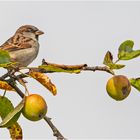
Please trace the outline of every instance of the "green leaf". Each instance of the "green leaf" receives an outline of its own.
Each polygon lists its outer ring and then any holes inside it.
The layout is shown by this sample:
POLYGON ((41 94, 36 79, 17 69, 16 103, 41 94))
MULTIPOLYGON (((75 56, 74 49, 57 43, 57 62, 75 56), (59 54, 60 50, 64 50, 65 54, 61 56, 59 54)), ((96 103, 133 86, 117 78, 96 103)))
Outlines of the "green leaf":
POLYGON ((120 51, 131 52, 132 51, 134 44, 135 43, 131 40, 127 40, 125 41, 121 44, 119 48, 119 53, 120 51))
POLYGON ((140 90, 140 78, 133 78, 129 79, 129 80, 132 86, 138 90, 139 92, 140 90))
POLYGON ((123 52, 123 51, 118 54, 119 61, 120 60, 128 60, 138 57, 140 54, 140 50, 135 50, 137 51, 127 52, 123 52))
POLYGON ((16 62, 11 62, 11 59, 8 51, 4 50, 1 50, 0 48, 0 67, 9 67, 16 64, 16 62))
POLYGON ((14 62, 10 62, 8 63, 0 64, 0 67, 6 67, 4 68, 10 67, 18 63, 14 62))
POLYGON ((9 51, 1 50, 0 48, 0 64, 9 63, 10 61, 10 56, 8 52, 9 51))
POLYGON ((112 63, 110 63, 107 65, 111 68, 109 69, 120 69, 124 67, 125 67, 125 65, 112 63))
MULTIPOLYGON (((12 126, 15 122, 17 122, 18 119, 21 113, 21 111, 24 105, 24 98, 13 110, 13 106, 12 108, 11 103, 7 104, 9 105, 5 104, 6 107, 7 105, 7 108, 11 108, 10 112, 7 112, 9 113, 5 116, 0 124, 0 127, 8 127, 12 126)), ((3 107, 2 105, 1 109, 3 107)), ((2 96, 1 98, 3 98, 2 96)), ((7 100, 6 102, 8 102, 7 100)))
POLYGON ((39 68, 42 68, 48 71, 53 72, 59 72, 72 73, 80 73, 81 71, 81 69, 65 69, 51 65, 47 64, 49 65, 40 65, 39 68))
POLYGON ((134 42, 131 40, 127 40, 125 41, 120 45, 118 55, 118 59, 121 60, 128 60, 138 57, 140 54, 140 50, 133 50, 134 42))
POLYGON ((2 119, 2 120, 8 115, 10 111, 14 110, 14 107, 9 99, 3 96, 0 96, 0 115, 2 119))
POLYGON ((113 56, 110 51, 108 51, 105 56, 104 59, 103 64, 104 64, 110 68, 111 69, 120 69, 124 67, 125 65, 113 63, 113 56))
MULTIPOLYGON (((9 99, 3 96, 0 96, 0 115, 2 119, 3 120, 10 112, 14 110, 14 107, 9 99)), ((22 129, 18 123, 16 121, 14 124, 9 127, 6 128, 9 130, 10 135, 12 139, 13 140, 20 140, 18 139, 22 140, 22 129)))

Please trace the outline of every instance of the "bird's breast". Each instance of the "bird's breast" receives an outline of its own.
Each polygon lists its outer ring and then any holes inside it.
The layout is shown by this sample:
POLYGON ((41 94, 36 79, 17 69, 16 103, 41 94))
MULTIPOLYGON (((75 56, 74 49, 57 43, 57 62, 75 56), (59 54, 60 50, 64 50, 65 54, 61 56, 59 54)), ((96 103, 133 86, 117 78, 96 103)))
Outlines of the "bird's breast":
POLYGON ((10 52, 10 56, 12 61, 18 62, 20 65, 21 66, 27 66, 37 57, 39 50, 39 46, 38 42, 34 44, 35 45, 30 48, 18 50, 10 52))

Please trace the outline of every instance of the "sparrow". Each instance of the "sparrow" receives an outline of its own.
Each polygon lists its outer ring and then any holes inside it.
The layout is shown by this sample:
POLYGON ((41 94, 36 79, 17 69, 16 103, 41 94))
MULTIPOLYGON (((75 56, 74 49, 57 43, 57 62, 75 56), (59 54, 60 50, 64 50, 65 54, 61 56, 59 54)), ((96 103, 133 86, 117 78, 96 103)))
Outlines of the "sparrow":
POLYGON ((44 34, 44 32, 40 30, 36 27, 31 25, 24 25, 17 29, 17 30, 14 35, 10 38, 3 44, 0 47, 0 49, 8 51, 11 59, 11 62, 17 62, 19 68, 20 67, 25 67, 29 65, 37 56, 39 51, 39 41, 38 43, 39 37, 40 35, 44 34))

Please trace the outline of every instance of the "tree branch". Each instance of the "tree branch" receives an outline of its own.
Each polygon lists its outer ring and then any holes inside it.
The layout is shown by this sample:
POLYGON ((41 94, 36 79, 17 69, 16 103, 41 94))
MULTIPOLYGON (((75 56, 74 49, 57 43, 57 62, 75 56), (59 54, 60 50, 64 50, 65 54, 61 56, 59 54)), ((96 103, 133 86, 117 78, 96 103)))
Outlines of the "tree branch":
POLYGON ((99 71, 104 71, 109 73, 113 75, 114 75, 114 72, 106 66, 101 67, 103 66, 96 66, 92 67, 86 66, 87 67, 83 67, 83 71, 94 71, 92 72, 99 71))
POLYGON ((53 124, 51 121, 51 118, 48 118, 46 115, 44 118, 45 122, 46 121, 53 131, 53 135, 57 137, 57 140, 66 140, 66 138, 64 138, 64 137, 59 131, 53 124))
MULTIPOLYGON (((84 71, 93 71, 91 72, 100 71, 104 71, 113 75, 114 75, 114 71, 109 68, 110 67, 104 66, 89 66, 86 64, 75 65, 71 65, 57 64, 48 62, 44 62, 44 59, 42 64, 48 66, 48 65, 54 67, 58 68, 57 69, 61 68, 63 71, 64 69, 66 74, 68 72, 66 71, 72 70, 70 71, 74 70, 72 71, 76 70, 80 70, 81 72, 84 71)), ((28 69, 39 72, 44 73, 54 73, 59 71, 55 70, 57 71, 53 70, 55 71, 51 70, 51 71, 44 68, 37 67, 33 68, 34 67, 30 68, 30 66, 28 69)), ((24 78, 28 77, 29 73, 30 72, 26 72, 28 73, 22 74, 17 75, 17 77, 18 79, 23 78, 24 78)), ((80 73, 75 73, 77 74, 78 74, 80 73)), ((76 72, 72 72, 74 73, 76 72)))
MULTIPOLYGON (((113 69, 112 71, 109 67, 105 66, 89 66, 86 64, 74 65, 70 65, 58 64, 47 62, 43 59, 42 61, 42 65, 44 65, 49 66, 47 65, 59 68, 66 70, 77 70, 78 69, 82 71, 82 70, 85 71, 94 71, 92 72, 99 71, 104 71, 113 75, 114 75, 113 69)), ((45 71, 44 69, 44 73, 45 73, 49 72, 47 70, 45 71)), ((43 70, 38 70, 41 71, 43 70)), ((52 70, 51 72, 53 72, 52 70)))
MULTIPOLYGON (((14 76, 16 75, 13 76, 8 74, 8 75, 4 76, 6 75, 2 76, 2 79, 0 76, 0 80, 7 82, 11 87, 13 87, 20 97, 23 98, 25 97, 25 94, 16 86, 15 82, 19 77, 14 76), (8 77, 8 76, 11 78, 7 80, 4 80, 3 76, 4 77, 8 77)), ((52 122, 50 118, 46 116, 45 115, 44 119, 48 124, 52 130, 53 131, 53 135, 57 137, 57 140, 66 140, 64 137, 52 122)))
MULTIPOLYGON (((15 72, 23 69, 27 69, 43 73, 52 73, 57 72, 74 73, 78 74, 82 71, 94 71, 92 72, 99 71, 104 71, 113 75, 114 75, 114 73, 109 67, 105 66, 92 66, 92 67, 87 65, 87 64, 74 65, 70 65, 58 64, 47 62, 43 59, 42 64, 40 67, 25 68, 13 69, 13 71, 7 71, 9 72, 0 77, 0 80, 5 81, 12 87, 14 88, 17 93, 18 93, 21 98, 24 98, 25 95, 24 94, 17 86, 16 83, 16 81, 18 81, 23 78, 28 77, 28 76, 30 73, 30 71, 26 73, 18 74, 20 75, 15 75, 15 72), (41 66, 45 66, 46 67, 41 67, 41 66), (9 79, 6 78, 9 77, 9 79)), ((46 116, 45 115, 44 119, 48 124, 52 130, 55 137, 57 137, 57 140, 66 140, 62 134, 60 132, 54 125, 51 121, 51 119, 46 116)))

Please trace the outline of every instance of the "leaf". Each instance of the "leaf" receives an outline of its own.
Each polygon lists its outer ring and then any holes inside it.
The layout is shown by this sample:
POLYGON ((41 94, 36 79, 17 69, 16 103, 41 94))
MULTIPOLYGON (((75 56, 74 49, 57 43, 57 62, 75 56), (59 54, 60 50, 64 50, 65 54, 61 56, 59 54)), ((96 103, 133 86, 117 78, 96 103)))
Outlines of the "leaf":
POLYGON ((134 42, 131 40, 127 40, 122 43, 121 44, 119 48, 119 51, 131 52, 134 45, 134 42))
MULTIPOLYGON (((3 120, 9 113, 10 112, 15 109, 14 108, 14 107, 9 99, 3 96, 0 96, 0 115, 3 120)), ((7 128, 9 130, 11 138, 14 140, 21 140, 22 138, 22 130, 20 126, 16 121, 13 125, 7 128)))
POLYGON ((125 65, 112 63, 110 63, 107 65, 111 68, 109 69, 120 69, 124 67, 125 67, 125 65))
POLYGON ((11 62, 10 61, 10 56, 8 52, 9 51, 1 50, 0 48, 0 64, 3 64, 11 62))
POLYGON ((10 111, 14 110, 14 107, 9 99, 3 96, 0 96, 0 116, 2 119, 2 120, 7 116, 10 111))
POLYGON ((120 45, 118 55, 118 59, 121 60, 128 60, 138 57, 140 54, 140 50, 133 50, 134 42, 131 40, 127 40, 125 41, 120 45))
POLYGON ((132 86, 138 90, 139 92, 140 90, 140 78, 133 78, 129 79, 129 80, 132 86))
POLYGON ((0 81, 0 89, 11 91, 15 91, 14 88, 11 87, 8 83, 4 81, 0 81))
POLYGON ((135 50, 137 51, 127 52, 123 52, 125 51, 119 52, 119 57, 118 55, 119 60, 128 60, 138 57, 140 54, 140 50, 135 50))
POLYGON ((113 63, 113 56, 110 51, 108 51, 105 56, 104 59, 103 64, 104 64, 110 68, 111 69, 120 69, 124 67, 125 65, 113 63))
POLYGON ((12 140, 22 140, 22 130, 19 124, 16 122, 16 123, 12 125, 12 126, 8 128, 11 136, 12 140))
POLYGON ((11 62, 11 59, 8 51, 4 50, 1 50, 0 48, 0 67, 6 67, 4 68, 9 67, 10 67, 18 63, 15 62, 11 62))
POLYGON ((29 75, 35 79, 48 89, 53 95, 56 95, 57 94, 57 90, 55 86, 51 81, 49 78, 49 77, 42 73, 33 71, 31 71, 30 70, 29 75))
POLYGON ((53 65, 48 65, 50 64, 46 65, 40 65, 39 68, 42 68, 48 71, 53 72, 59 72, 72 73, 76 73, 76 74, 81 72, 81 69, 77 69, 79 68, 75 69, 70 68, 72 69, 68 68, 70 69, 66 68, 68 69, 61 68, 53 65))
POLYGON ((11 110, 8 114, 8 116, 7 114, 1 123, 0 122, 0 127, 8 127, 12 126, 15 122, 17 122, 18 119, 21 113, 21 111, 24 105, 24 99, 13 109, 15 110, 11 110))
POLYGON ((16 64, 18 63, 16 62, 10 62, 8 63, 0 64, 0 67, 5 67, 3 68, 11 67, 16 64))
POLYGON ((110 51, 107 51, 107 52, 104 58, 103 64, 108 65, 110 63, 114 63, 112 62, 113 60, 113 56, 110 51))

